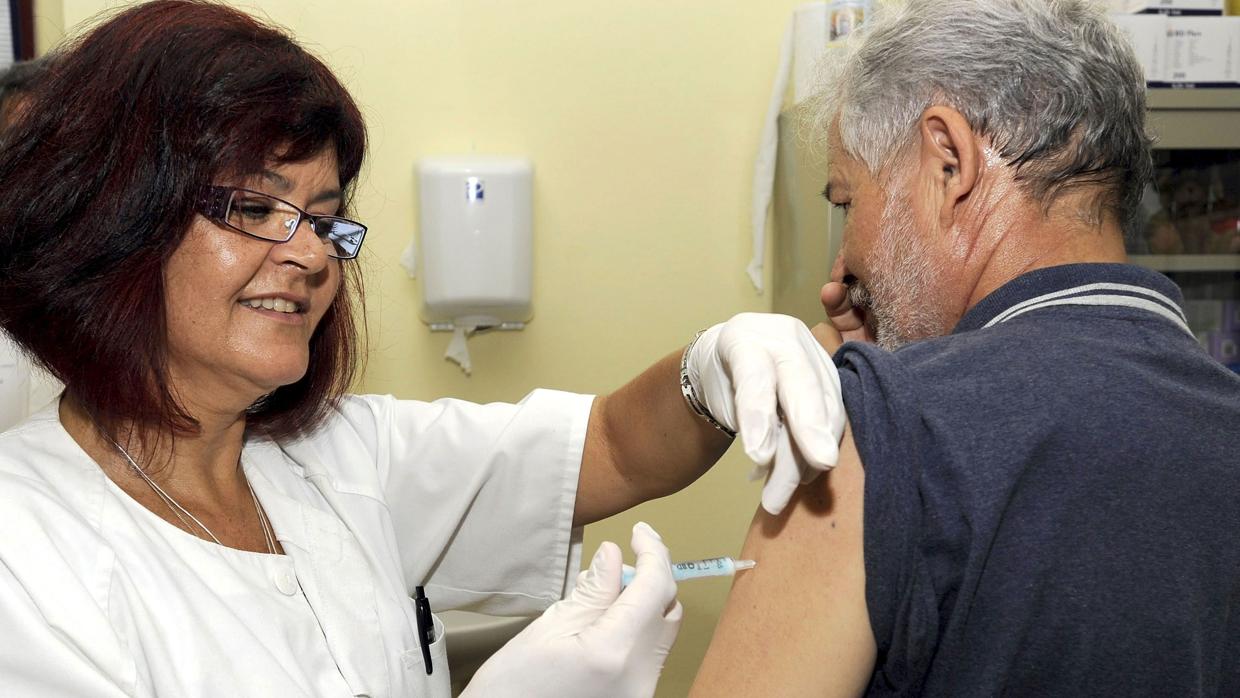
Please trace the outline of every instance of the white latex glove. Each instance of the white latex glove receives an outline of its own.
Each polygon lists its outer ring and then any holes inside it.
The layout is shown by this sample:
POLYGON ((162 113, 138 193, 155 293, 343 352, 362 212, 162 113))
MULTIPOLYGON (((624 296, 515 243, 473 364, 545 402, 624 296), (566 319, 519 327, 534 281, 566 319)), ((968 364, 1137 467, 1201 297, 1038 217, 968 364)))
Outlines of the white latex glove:
POLYGON ((485 662, 462 694, 462 698, 570 698, 647 698, 653 695, 662 667, 677 635, 683 613, 672 574, 669 553, 658 534, 644 522, 633 527, 631 545, 637 556, 633 583, 621 589, 622 559, 619 547, 609 541, 601 544, 588 569, 580 573, 568 598, 556 603, 485 662))
POLYGON ((785 315, 744 313, 705 331, 689 352, 686 367, 697 396, 717 421, 740 435, 746 453, 757 465, 752 478, 770 475, 762 494, 762 507, 771 514, 780 514, 798 485, 809 482, 838 462, 839 445, 846 419, 837 370, 830 357, 802 322, 785 315), (781 437, 791 441, 778 448, 781 437))

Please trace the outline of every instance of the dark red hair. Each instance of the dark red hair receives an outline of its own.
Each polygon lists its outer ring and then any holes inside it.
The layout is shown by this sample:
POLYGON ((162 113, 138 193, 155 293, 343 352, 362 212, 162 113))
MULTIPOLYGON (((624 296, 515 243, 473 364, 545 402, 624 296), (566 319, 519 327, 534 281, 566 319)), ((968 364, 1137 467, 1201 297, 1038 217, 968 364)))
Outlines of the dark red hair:
MULTIPOLYGON (((194 220, 196 199, 204 187, 224 177, 248 177, 276 161, 298 163, 334 146, 347 201, 364 159, 365 129, 358 107, 328 68, 283 32, 229 7, 195 0, 160 0, 121 11, 52 56, 49 71, 36 83, 28 110, 0 137, 0 325, 60 380, 109 432, 126 421, 172 434, 194 433, 198 425, 168 389, 163 268, 194 220)), ((280 388, 251 407, 247 421, 250 430, 283 439, 317 426, 348 386, 356 369, 355 299, 362 289, 354 262, 341 261, 344 283, 311 340, 309 370, 299 382, 280 388)))

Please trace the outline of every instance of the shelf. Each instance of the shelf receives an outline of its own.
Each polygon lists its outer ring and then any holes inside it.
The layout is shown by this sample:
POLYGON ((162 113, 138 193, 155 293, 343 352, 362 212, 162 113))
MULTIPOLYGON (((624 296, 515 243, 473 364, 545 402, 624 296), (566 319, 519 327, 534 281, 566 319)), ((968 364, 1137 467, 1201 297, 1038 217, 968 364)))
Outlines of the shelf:
POLYGON ((1198 88, 1194 89, 1150 88, 1147 92, 1147 108, 1151 110, 1235 110, 1240 109, 1240 89, 1224 88, 1198 88))
POLYGON ((1183 254, 1179 255, 1129 255, 1131 263, 1159 271, 1168 272, 1201 272, 1224 271, 1240 271, 1240 254, 1183 254))

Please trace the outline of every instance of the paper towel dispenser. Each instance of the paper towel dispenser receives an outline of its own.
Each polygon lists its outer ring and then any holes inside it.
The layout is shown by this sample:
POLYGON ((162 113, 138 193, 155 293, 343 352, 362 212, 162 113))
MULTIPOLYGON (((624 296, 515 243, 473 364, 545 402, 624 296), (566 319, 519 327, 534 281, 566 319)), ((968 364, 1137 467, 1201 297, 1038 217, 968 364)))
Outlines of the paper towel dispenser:
POLYGON ((532 316, 532 167, 528 159, 472 156, 425 159, 419 165, 420 206, 421 278, 423 289, 422 318, 435 330, 521 329, 532 316))

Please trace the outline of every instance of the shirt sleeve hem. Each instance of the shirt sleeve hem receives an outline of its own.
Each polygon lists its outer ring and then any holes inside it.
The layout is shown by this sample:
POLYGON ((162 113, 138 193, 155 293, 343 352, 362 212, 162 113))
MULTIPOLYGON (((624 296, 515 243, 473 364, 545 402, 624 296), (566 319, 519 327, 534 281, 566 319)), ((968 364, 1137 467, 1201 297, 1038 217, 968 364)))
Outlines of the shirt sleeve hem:
POLYGON ((566 596, 581 565, 583 528, 572 526, 578 490, 580 473, 588 427, 594 396, 580 396, 582 407, 574 416, 566 442, 564 457, 565 466, 561 486, 561 496, 555 524, 557 532, 549 580, 551 589, 559 589, 553 602, 566 596))

